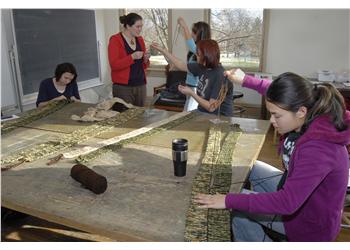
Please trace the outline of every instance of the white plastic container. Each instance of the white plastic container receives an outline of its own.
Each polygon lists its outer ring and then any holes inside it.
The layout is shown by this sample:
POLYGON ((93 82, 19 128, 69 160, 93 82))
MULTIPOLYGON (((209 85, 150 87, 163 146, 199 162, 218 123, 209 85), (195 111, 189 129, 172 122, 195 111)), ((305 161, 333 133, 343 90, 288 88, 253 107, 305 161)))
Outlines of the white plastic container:
POLYGON ((335 81, 335 75, 333 71, 327 70, 318 70, 318 81, 325 82, 331 82, 335 81))

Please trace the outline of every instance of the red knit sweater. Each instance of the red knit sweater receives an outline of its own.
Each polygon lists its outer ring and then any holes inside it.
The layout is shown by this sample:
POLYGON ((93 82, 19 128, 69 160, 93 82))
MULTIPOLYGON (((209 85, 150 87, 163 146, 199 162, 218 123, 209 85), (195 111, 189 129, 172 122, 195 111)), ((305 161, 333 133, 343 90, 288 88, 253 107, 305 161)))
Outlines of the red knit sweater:
MULTIPOLYGON (((115 83, 123 84, 127 85, 129 80, 130 71, 130 67, 134 62, 131 55, 127 54, 121 32, 120 32, 110 37, 108 48, 108 54, 109 62, 111 69, 111 74, 112 82, 115 83)), ((143 38, 140 36, 136 37, 141 46, 142 50, 145 54, 146 50, 145 44, 143 38)), ((147 63, 143 63, 144 72, 149 65, 149 60, 147 63)), ((146 71, 145 74, 146 76, 146 71)))

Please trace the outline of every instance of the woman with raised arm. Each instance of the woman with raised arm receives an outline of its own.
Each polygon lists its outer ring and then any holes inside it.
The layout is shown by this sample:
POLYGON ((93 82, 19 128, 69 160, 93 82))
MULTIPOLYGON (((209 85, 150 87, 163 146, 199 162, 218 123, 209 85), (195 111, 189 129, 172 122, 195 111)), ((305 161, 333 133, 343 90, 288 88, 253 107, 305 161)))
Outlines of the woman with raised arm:
MULTIPOLYGON (((183 29, 184 36, 186 40, 186 44, 189 50, 187 56, 187 63, 193 63, 197 62, 196 50, 197 48, 196 44, 201 40, 210 39, 211 37, 211 33, 209 24, 201 21, 197 22, 192 25, 192 30, 191 33, 185 21, 182 17, 178 17, 178 22, 179 26, 183 29)), ((186 86, 190 87, 196 93, 198 82, 198 77, 193 75, 191 72, 187 72, 186 81, 186 86)), ((191 111, 197 109, 199 103, 190 95, 186 95, 186 102, 184 107, 184 111, 191 111)))
POLYGON ((239 69, 225 72, 230 80, 245 87, 253 89, 265 96, 267 108, 271 114, 270 121, 277 131, 282 134, 279 150, 286 170, 284 174, 279 170, 265 163, 257 161, 251 171, 249 178, 252 190, 244 190, 239 194, 234 193, 213 195, 199 194, 195 196, 195 201, 203 208, 234 209, 232 225, 235 241, 272 241, 262 228, 268 228, 291 241, 333 241, 339 233, 344 200, 348 182, 349 170, 349 158, 346 146, 350 144, 350 112, 345 109, 344 99, 331 83, 313 84, 300 76, 293 73, 284 73, 277 77, 272 83, 267 80, 262 80, 246 75, 239 69))

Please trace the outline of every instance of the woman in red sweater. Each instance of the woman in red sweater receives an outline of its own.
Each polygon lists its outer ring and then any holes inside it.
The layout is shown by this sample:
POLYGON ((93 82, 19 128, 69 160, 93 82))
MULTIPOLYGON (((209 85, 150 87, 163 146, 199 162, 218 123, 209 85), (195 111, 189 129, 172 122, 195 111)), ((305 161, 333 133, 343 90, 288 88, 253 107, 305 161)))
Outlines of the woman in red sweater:
POLYGON ((129 103, 138 106, 144 106, 146 97, 146 69, 149 65, 150 54, 146 52, 145 44, 143 39, 140 35, 143 26, 142 17, 135 13, 131 13, 120 17, 120 23, 124 25, 124 30, 112 36, 109 41, 108 50, 109 63, 111 68, 111 75, 113 83, 113 96, 118 97, 129 103))

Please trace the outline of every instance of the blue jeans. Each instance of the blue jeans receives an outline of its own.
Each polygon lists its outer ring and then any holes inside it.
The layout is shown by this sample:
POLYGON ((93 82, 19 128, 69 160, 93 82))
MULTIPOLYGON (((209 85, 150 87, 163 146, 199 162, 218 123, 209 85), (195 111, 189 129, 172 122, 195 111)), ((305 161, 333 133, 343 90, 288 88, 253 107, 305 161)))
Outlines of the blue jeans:
MULTIPOLYGON (((261 225, 264 225, 269 228, 282 234, 285 234, 284 226, 280 216, 275 215, 255 214, 234 210, 233 212, 232 229, 234 236, 235 241, 246 241, 253 242, 262 241, 271 242, 272 240, 265 233, 261 225)), ((265 163, 260 161, 256 161, 251 171, 249 178, 253 191, 245 189, 243 189, 241 193, 250 193, 269 192, 273 192, 277 190, 277 186, 282 176, 283 172, 265 163)))

